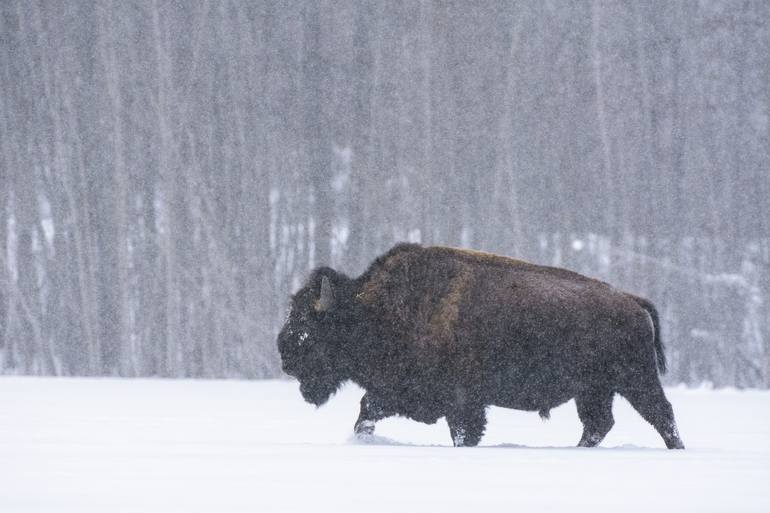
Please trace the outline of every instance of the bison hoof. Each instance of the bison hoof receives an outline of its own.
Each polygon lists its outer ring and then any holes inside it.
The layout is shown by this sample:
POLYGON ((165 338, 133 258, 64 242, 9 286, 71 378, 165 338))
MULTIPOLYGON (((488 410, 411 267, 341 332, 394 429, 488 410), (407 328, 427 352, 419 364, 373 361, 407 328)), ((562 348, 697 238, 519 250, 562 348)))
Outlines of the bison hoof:
POLYGON ((454 447, 473 447, 478 445, 480 441, 481 436, 467 431, 467 430, 461 428, 451 429, 451 434, 454 447))
POLYGON ((685 449, 683 442, 680 437, 678 430, 673 421, 669 427, 661 433, 663 436, 666 445, 668 449, 685 449))
POLYGON ((584 434, 578 444, 578 447, 583 447, 590 448, 598 446, 602 440, 603 436, 597 433, 590 434, 584 434))
POLYGON ((357 435, 373 435, 375 428, 375 422, 370 420, 365 420, 356 424, 354 428, 354 433, 357 435))
POLYGON ((681 439, 676 438, 676 439, 666 441, 666 445, 668 449, 678 449, 682 450, 686 448, 685 447, 681 439))

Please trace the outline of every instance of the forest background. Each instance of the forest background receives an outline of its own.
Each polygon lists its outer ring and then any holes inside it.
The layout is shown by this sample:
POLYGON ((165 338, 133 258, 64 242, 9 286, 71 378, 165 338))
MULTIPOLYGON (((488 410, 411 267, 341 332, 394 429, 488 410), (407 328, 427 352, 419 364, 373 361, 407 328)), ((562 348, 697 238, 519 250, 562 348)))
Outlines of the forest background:
POLYGON ((274 339, 286 313, 289 298, 314 266, 326 263, 354 276, 398 240, 469 247, 577 270, 652 299, 660 309, 670 365, 667 383, 770 388, 770 3, 762 0, 469 2, 395 1, 48 1, 0 1, 0 372, 17 374, 267 378, 281 375, 274 339))

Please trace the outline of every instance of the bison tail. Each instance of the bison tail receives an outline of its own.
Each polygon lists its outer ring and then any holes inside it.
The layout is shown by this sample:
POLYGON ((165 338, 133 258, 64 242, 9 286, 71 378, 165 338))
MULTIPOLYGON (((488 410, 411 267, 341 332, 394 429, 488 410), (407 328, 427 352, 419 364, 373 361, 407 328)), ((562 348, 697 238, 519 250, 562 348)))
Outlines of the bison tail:
POLYGON ((653 326, 654 336, 654 347, 656 355, 657 366, 660 373, 663 374, 667 371, 667 362, 664 350, 664 345, 661 336, 658 312, 654 305, 649 300, 634 296, 635 301, 644 309, 647 311, 651 318, 653 326))

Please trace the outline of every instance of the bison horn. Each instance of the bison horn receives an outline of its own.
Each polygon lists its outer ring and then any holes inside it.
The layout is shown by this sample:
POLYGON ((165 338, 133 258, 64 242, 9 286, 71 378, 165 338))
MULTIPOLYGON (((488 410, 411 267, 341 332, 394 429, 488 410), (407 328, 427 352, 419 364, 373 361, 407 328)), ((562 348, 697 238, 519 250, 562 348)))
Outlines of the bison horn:
POLYGON ((320 297, 317 306, 317 310, 322 312, 330 310, 333 304, 334 300, 333 292, 329 278, 323 275, 321 283, 320 297))

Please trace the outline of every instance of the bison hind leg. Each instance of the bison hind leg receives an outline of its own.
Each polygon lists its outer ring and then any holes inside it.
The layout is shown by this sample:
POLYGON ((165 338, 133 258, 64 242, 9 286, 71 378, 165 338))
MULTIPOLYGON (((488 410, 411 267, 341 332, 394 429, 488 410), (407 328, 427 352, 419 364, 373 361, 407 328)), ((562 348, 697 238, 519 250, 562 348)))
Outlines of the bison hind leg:
POLYGON ((484 433, 486 424, 486 414, 484 406, 474 406, 466 405, 461 408, 448 414, 446 417, 453 443, 455 447, 461 447, 466 446, 470 447, 478 445, 484 433))
POLYGON ((614 419, 612 413, 612 402, 614 393, 612 391, 600 390, 594 390, 576 397, 576 404, 579 417, 584 427, 582 436, 578 444, 579 447, 595 447, 603 440, 614 424, 614 419))
POLYGON ((660 382, 659 381, 646 387, 632 388, 619 391, 642 416, 646 420, 653 426, 663 439, 668 449, 685 449, 684 445, 680 437, 670 402, 666 398, 660 382))

